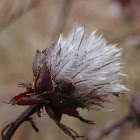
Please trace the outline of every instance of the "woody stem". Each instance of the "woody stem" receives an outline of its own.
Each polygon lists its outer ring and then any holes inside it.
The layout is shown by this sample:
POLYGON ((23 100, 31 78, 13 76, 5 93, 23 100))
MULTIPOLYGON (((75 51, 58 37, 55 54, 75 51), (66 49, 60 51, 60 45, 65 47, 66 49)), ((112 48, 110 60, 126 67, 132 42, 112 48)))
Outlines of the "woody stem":
POLYGON ((30 121, 33 127, 36 131, 37 132, 38 132, 38 128, 36 127, 35 126, 33 120, 29 117, 32 115, 36 112, 36 106, 34 105, 35 106, 31 106, 24 111, 15 121, 7 125, 1 132, 1 134, 2 140, 10 140, 13 135, 19 126, 25 121, 30 121))

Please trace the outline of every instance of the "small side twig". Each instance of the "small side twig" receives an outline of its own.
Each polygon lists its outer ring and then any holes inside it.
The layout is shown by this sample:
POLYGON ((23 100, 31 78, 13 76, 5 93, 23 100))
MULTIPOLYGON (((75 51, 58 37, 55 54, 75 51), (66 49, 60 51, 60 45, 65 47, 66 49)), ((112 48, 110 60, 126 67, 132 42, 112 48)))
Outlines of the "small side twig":
POLYGON ((32 115, 36 112, 36 106, 31 106, 25 110, 15 121, 9 124, 3 129, 1 133, 2 139, 3 140, 10 140, 13 135, 17 129, 23 122, 28 120, 29 121, 30 121, 32 126, 35 130, 37 132, 39 131, 37 127, 35 125, 33 121, 30 117, 32 115))
POLYGON ((39 130, 36 125, 32 118, 29 117, 27 121, 29 121, 31 124, 33 128, 36 132, 39 132, 39 130))

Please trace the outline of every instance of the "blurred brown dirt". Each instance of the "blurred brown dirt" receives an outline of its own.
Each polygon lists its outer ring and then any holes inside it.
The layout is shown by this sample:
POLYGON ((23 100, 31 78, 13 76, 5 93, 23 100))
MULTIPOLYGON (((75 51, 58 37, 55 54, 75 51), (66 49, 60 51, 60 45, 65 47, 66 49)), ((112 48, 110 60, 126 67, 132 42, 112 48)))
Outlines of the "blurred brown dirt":
MULTIPOLYGON (((62 121, 74 129, 81 134, 87 136, 86 140, 92 140, 94 133, 98 133, 104 126, 109 125, 123 116, 123 114, 127 113, 128 107, 128 103, 132 96, 140 92, 140 30, 136 31, 135 27, 140 27, 140 12, 137 3, 133 3, 133 9, 129 8, 129 13, 133 13, 129 19, 125 11, 116 1, 111 0, 33 0, 24 0, 24 2, 19 0, 1 0, 0 5, 0 92, 0 101, 7 101, 22 91, 22 89, 17 87, 17 82, 32 82, 32 63, 37 49, 42 50, 50 46, 53 41, 56 41, 61 31, 66 35, 71 29, 73 24, 77 23, 82 26, 84 26, 89 33, 96 29, 97 29, 97 34, 103 34, 107 41, 113 43, 118 43, 118 47, 122 48, 124 55, 123 60, 125 63, 125 72, 128 76, 123 79, 124 83, 131 91, 127 94, 123 95, 119 98, 110 97, 110 99, 113 103, 106 104, 105 107, 116 110, 113 112, 109 112, 83 111, 79 110, 83 116, 87 118, 95 121, 96 125, 92 126, 85 124, 74 118, 64 116, 62 121), (64 9, 67 14, 61 15, 64 9), (65 1, 70 1, 68 6, 65 1), (59 25, 63 23, 63 27, 59 25)), ((39 133, 34 132, 29 123, 27 122, 21 125, 11 140, 60 140, 70 140, 71 138, 67 136, 62 132, 59 129, 51 119, 46 114, 39 118, 34 114, 34 118, 37 124, 40 129, 39 133)), ((16 107, 0 102, 0 131, 9 122, 16 119, 17 117, 26 107, 16 106, 16 107)), ((140 139, 139 129, 132 129, 129 125, 104 139, 109 140, 136 140, 140 139)))

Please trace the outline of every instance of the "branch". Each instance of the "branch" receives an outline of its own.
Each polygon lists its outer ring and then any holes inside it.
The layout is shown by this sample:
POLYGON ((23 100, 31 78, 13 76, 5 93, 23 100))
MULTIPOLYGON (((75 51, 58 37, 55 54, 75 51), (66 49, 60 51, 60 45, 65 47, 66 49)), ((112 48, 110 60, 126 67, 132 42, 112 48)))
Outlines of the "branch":
POLYGON ((9 18, 4 21, 2 19, 2 22, 0 22, 0 32, 2 32, 4 30, 11 24, 20 18, 26 13, 30 11, 34 8, 38 6, 41 1, 39 0, 32 0, 29 5, 26 9, 25 11, 25 9, 21 9, 15 13, 12 14, 8 17, 9 18))
POLYGON ((9 124, 3 129, 1 133, 2 139, 3 140, 10 140, 13 135, 19 126, 25 121, 30 121, 32 126, 35 130, 37 132, 39 131, 37 127, 35 125, 33 121, 30 117, 32 115, 36 112, 36 106, 31 106, 25 110, 15 121, 9 124))
POLYGON ((135 25, 130 29, 126 32, 122 33, 123 34, 119 35, 116 37, 110 40, 110 43, 115 43, 113 42, 117 43, 115 42, 119 43, 123 41, 129 37, 130 36, 140 33, 140 24, 137 24, 137 26, 135 25))
POLYGON ((60 11, 59 15, 57 16, 59 16, 56 26, 55 30, 53 32, 52 39, 55 39, 62 31, 63 33, 63 30, 65 27, 67 20, 69 16, 70 11, 72 6, 73 0, 65 0, 60 11))
POLYGON ((132 119, 131 115, 129 114, 125 116, 120 120, 114 124, 110 127, 106 129, 102 130, 100 134, 95 140, 99 140, 113 132, 115 130, 119 128, 125 124, 127 122, 131 121, 132 119))

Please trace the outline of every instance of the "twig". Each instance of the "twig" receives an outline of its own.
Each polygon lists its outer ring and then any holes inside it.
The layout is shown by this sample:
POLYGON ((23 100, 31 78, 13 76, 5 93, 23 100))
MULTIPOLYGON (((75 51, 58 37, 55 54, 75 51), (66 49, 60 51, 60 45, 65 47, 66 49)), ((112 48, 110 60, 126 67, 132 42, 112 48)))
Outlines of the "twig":
POLYGON ((27 121, 31 121, 30 122, 33 128, 36 132, 39 132, 39 130, 36 125, 32 118, 29 117, 27 121))
POLYGON ((115 130, 119 128, 125 124, 127 122, 132 120, 132 118, 130 114, 127 115, 117 122, 110 127, 102 131, 100 134, 95 140, 99 140, 113 132, 115 130))
POLYGON ((117 43, 118 41, 118 43, 123 41, 127 38, 132 35, 134 35, 138 33, 140 33, 140 24, 136 25, 138 26, 135 25, 134 27, 130 29, 126 32, 125 32, 122 34, 118 36, 113 39, 110 40, 111 43, 117 43))
POLYGON ((56 26, 56 28, 53 33, 52 38, 53 39, 55 39, 59 33, 60 35, 61 31, 62 33, 64 28, 65 27, 68 16, 71 9, 71 7, 73 0, 65 0, 62 6, 61 11, 60 11, 58 20, 56 26))
POLYGON ((23 122, 28 120, 29 122, 30 120, 32 127, 36 130, 34 131, 38 132, 38 128, 36 127, 34 123, 30 117, 32 115, 36 112, 36 106, 31 106, 23 112, 15 121, 9 124, 3 129, 1 133, 2 139, 3 140, 10 140, 13 135, 17 129, 23 122), (6 129, 7 131, 5 134, 6 129))
POLYGON ((1 32, 7 28, 5 27, 7 27, 14 22, 23 16, 23 15, 31 10, 39 5, 40 1, 41 0, 33 0, 30 4, 26 9, 26 11, 23 9, 22 9, 16 13, 11 15, 9 15, 11 16, 7 18, 9 18, 6 22, 0 23, 0 32, 1 32))

